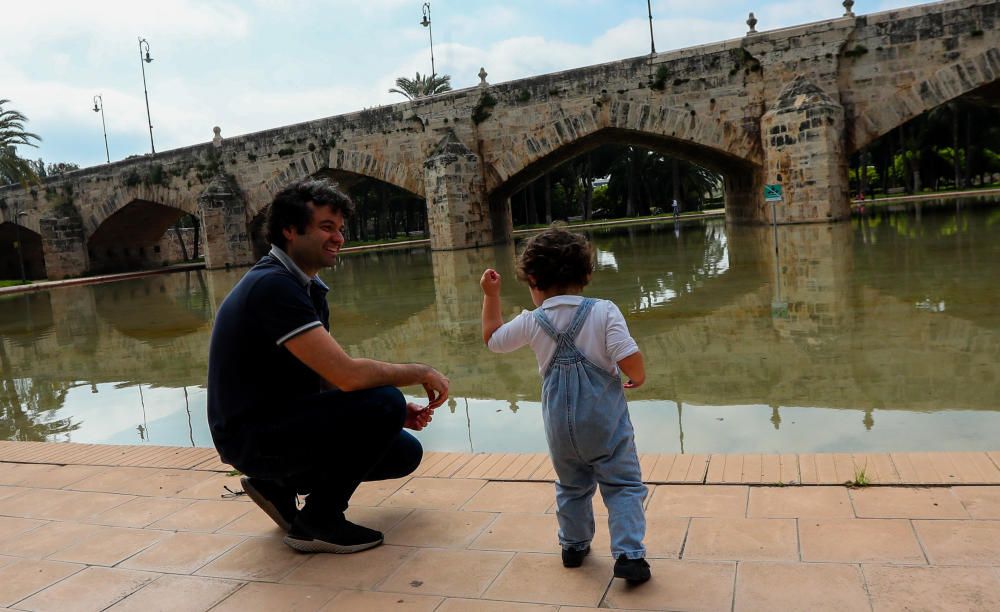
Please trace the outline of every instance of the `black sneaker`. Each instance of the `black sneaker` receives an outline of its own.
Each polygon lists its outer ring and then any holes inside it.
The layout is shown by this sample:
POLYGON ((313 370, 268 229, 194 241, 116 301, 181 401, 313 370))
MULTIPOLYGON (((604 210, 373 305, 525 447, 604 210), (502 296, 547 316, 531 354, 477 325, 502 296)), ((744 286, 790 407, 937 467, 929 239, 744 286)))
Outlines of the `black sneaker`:
POLYGON ((318 528, 305 524, 300 514, 295 520, 288 534, 283 540, 285 544, 298 551, 307 553, 324 552, 342 554, 359 552, 380 545, 383 541, 383 536, 381 532, 358 525, 344 519, 331 526, 318 528))
POLYGON ((562 548, 562 562, 564 567, 569 568, 575 568, 581 566, 585 557, 590 553, 590 545, 583 549, 572 549, 562 548))
POLYGON ((623 578, 630 584, 640 584, 649 580, 651 576, 650 567, 648 563, 644 558, 634 559, 628 559, 623 556, 616 559, 614 567, 614 577, 623 578))
POLYGON ((281 486, 278 482, 242 476, 241 481, 244 492, 283 530, 288 532, 298 512, 296 501, 296 495, 294 489, 281 486))

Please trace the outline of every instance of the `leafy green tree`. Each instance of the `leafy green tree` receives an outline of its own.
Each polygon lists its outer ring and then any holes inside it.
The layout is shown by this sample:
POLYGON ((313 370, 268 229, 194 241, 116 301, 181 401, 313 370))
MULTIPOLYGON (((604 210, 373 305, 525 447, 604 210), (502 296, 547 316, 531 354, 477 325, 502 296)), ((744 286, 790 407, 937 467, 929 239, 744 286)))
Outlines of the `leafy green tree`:
POLYGON ((450 84, 450 75, 421 75, 418 71, 413 80, 405 77, 400 77, 396 79, 396 88, 389 89, 389 93, 398 93, 410 100, 421 98, 453 90, 450 84))
POLYGON ((29 162, 33 170, 39 178, 44 178, 58 175, 81 169, 78 164, 69 162, 46 163, 40 158, 29 162))
POLYGON ((0 184, 11 184, 19 182, 24 185, 33 182, 37 183, 40 179, 32 168, 30 162, 19 157, 15 147, 19 145, 36 147, 35 141, 41 141, 40 137, 35 134, 25 131, 24 125, 28 118, 18 111, 3 107, 11 101, 7 99, 0 99, 0 184))

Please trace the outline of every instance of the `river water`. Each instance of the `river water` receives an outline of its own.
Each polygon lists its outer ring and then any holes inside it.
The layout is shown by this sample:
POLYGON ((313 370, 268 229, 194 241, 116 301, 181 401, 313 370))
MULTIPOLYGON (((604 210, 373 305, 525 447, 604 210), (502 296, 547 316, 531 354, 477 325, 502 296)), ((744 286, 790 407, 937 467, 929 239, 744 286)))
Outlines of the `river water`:
MULTIPOLYGON (((598 249, 597 268, 587 294, 616 301, 647 360, 647 384, 628 394, 640 452, 770 452, 995 450, 1000 418, 1000 207, 957 205, 876 212, 840 225, 730 228, 720 221, 636 225, 588 232, 598 249)), ((207 348, 215 308, 244 271, 184 272, 0 298, 0 439, 211 446, 205 415, 207 348)), ((531 349, 500 356, 488 353, 481 342, 479 276, 486 266, 498 268, 506 279, 502 296, 505 320, 532 305, 526 288, 514 280, 515 246, 435 254, 424 248, 346 254, 323 277, 331 286, 332 333, 350 354, 387 360, 429 362, 452 378, 452 401, 437 411, 432 426, 418 434, 430 451, 544 452, 539 401, 540 379, 531 349)))

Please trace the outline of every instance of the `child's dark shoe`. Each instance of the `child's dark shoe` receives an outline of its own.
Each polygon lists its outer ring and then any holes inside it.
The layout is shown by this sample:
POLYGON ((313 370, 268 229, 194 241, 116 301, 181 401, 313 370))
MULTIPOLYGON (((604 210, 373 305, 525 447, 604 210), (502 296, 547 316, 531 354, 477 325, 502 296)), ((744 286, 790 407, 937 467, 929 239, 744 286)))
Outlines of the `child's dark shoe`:
POLYGON ((569 568, 575 568, 581 566, 585 557, 590 553, 590 547, 588 546, 583 549, 572 549, 562 548, 562 562, 564 567, 569 568))
POLYGON ((625 579, 629 584, 640 584, 649 580, 651 576, 650 567, 645 558, 632 559, 628 559, 623 556, 616 559, 614 567, 614 576, 625 579))

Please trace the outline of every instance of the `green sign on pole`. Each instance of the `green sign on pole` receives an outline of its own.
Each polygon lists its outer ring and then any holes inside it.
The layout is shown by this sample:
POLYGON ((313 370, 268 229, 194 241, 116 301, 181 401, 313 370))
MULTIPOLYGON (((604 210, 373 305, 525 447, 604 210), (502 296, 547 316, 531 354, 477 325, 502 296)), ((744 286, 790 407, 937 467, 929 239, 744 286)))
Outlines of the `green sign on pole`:
POLYGON ((770 184, 764 186, 764 197, 766 202, 779 202, 783 201, 782 190, 782 185, 778 184, 770 184))

